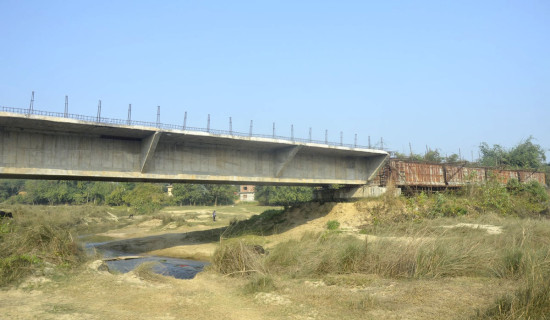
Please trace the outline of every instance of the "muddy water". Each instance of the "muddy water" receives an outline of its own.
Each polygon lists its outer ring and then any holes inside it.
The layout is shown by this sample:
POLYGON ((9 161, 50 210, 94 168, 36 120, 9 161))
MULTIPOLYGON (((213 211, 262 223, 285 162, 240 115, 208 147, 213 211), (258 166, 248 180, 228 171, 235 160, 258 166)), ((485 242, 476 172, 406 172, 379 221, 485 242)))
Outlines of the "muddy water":
POLYGON ((109 242, 97 242, 95 243, 86 243, 85 246, 86 251, 90 254, 97 252, 101 253, 105 259, 120 257, 118 258, 131 257, 130 259, 110 260, 105 262, 109 268, 109 270, 117 271, 123 273, 131 271, 139 265, 145 262, 156 262, 153 268, 154 272, 167 276, 171 276, 180 279, 193 279, 197 273, 203 270, 204 266, 208 265, 208 263, 199 261, 165 257, 144 255, 138 256, 127 253, 101 249, 97 248, 109 242))

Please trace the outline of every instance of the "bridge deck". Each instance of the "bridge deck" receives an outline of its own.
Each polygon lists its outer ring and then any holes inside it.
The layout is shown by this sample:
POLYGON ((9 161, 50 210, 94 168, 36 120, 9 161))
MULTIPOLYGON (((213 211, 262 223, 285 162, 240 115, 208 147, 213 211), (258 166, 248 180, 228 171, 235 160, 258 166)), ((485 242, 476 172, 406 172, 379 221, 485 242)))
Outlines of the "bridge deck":
POLYGON ((381 166, 388 154, 380 150, 346 147, 259 137, 248 137, 173 129, 162 129, 146 126, 117 125, 48 116, 26 115, 10 112, 0 112, 0 177, 22 177, 27 178, 138 181, 176 181, 226 183, 305 184, 309 185, 332 184, 345 184, 354 185, 365 184, 381 166))

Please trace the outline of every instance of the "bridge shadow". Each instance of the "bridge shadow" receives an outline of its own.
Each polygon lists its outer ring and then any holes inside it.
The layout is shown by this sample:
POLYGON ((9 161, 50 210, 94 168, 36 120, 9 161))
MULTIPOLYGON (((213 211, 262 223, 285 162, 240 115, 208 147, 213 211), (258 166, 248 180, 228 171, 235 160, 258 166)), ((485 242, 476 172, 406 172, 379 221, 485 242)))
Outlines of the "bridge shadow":
POLYGON ((246 220, 237 221, 227 226, 212 229, 179 233, 173 233, 111 241, 96 247, 101 250, 109 250, 126 253, 137 254, 179 246, 203 244, 217 242, 222 237, 226 239, 246 235, 251 235, 266 236, 283 233, 310 221, 324 216, 328 214, 337 203, 319 203, 311 202, 292 207, 285 210, 268 210, 258 215, 255 215, 246 220))

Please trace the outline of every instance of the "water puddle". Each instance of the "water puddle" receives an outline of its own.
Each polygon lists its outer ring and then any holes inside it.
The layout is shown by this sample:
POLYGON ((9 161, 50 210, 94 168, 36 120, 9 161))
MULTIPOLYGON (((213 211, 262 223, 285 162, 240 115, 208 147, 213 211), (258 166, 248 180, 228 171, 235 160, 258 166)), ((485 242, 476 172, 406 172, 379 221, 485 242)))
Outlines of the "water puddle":
POLYGON ((92 255, 98 252, 102 254, 105 262, 110 270, 126 273, 131 271, 144 262, 156 262, 153 268, 154 272, 162 275, 169 276, 179 279, 193 279, 197 273, 203 270, 203 268, 209 263, 199 261, 183 259, 155 256, 149 256, 145 255, 141 256, 132 255, 127 253, 108 250, 101 250, 96 248, 108 242, 97 242, 95 243, 85 243, 85 249, 88 254, 92 255))

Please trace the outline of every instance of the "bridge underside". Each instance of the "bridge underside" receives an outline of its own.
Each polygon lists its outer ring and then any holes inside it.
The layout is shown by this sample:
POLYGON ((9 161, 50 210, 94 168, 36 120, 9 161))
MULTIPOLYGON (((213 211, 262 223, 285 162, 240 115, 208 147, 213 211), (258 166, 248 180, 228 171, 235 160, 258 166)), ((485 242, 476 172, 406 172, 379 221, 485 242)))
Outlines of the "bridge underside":
POLYGON ((199 183, 258 184, 299 185, 364 185, 372 178, 388 156, 386 151, 329 146, 311 143, 296 143, 291 141, 252 137, 239 137, 201 132, 177 130, 160 130, 156 128, 119 125, 110 125, 69 119, 0 112, 0 178, 51 179, 103 180, 114 181, 188 182, 199 183))

